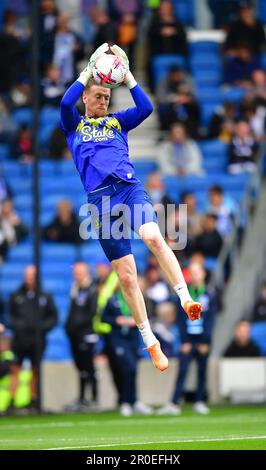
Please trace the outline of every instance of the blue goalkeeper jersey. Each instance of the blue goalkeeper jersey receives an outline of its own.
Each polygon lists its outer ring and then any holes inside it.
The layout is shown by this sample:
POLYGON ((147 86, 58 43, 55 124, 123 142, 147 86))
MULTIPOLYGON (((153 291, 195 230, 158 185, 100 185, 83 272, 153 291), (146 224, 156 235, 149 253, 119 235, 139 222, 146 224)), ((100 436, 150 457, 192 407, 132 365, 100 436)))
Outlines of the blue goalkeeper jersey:
POLYGON ((152 113, 152 106, 149 100, 138 84, 130 91, 136 106, 116 113, 106 115, 105 117, 93 118, 79 115, 75 105, 85 87, 80 82, 76 81, 67 91, 61 101, 61 126, 66 136, 68 144, 76 166, 87 194, 99 186, 107 177, 111 175, 130 183, 134 183, 138 181, 135 175, 134 167, 129 158, 128 137, 128 131, 136 127, 152 113))

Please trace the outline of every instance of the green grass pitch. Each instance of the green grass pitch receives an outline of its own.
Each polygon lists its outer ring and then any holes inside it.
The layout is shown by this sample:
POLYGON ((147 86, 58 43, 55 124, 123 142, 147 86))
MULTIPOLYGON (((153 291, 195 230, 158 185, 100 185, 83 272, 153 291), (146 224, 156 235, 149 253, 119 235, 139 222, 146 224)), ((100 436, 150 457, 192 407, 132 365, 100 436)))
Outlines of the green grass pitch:
POLYGON ((266 450, 266 407, 260 406, 241 406, 213 407, 209 416, 200 416, 192 412, 191 407, 186 406, 183 413, 180 417, 164 416, 135 416, 127 418, 121 417, 118 413, 110 412, 81 414, 4 417, 0 417, 0 449, 10 450, 12 449, 39 450, 43 449, 82 450, 190 450, 266 450))

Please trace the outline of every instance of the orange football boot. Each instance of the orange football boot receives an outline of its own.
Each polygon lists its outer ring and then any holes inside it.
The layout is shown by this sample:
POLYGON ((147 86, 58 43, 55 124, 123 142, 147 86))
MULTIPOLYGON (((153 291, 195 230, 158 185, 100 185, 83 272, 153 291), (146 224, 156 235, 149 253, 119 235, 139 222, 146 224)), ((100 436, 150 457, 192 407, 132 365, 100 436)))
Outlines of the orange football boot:
POLYGON ((158 341, 153 345, 152 346, 145 348, 149 351, 152 361, 156 368, 157 368, 161 371, 163 371, 168 368, 168 360, 164 353, 162 352, 159 341, 158 341))
POLYGON ((187 301, 183 307, 189 319, 193 321, 196 320, 200 319, 200 316, 203 309, 201 304, 197 302, 191 301, 187 301))

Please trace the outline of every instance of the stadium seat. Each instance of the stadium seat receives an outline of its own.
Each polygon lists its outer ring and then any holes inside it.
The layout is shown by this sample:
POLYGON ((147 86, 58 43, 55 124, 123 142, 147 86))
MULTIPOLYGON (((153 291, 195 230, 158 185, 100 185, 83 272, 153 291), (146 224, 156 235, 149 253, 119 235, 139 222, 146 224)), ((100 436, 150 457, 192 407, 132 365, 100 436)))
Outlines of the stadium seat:
POLYGON ((225 143, 217 139, 213 139, 215 140, 210 140, 204 141, 199 144, 201 150, 203 154, 204 159, 207 158, 214 158, 216 159, 224 157, 228 157, 227 153, 228 145, 225 143))
POLYGON ((26 264, 31 264, 33 261, 33 244, 31 243, 23 242, 15 246, 9 248, 7 256, 7 260, 10 261, 18 261, 23 262, 26 264))
POLYGON ((251 337, 256 343, 259 347, 262 355, 266 356, 266 322, 256 322, 251 325, 251 337))
POLYGON ((0 161, 7 160, 10 156, 10 146, 6 144, 2 143, 0 145, 0 161))
POLYGON ((177 66, 184 69, 186 68, 186 61, 184 57, 176 54, 166 54, 162 55, 158 55, 153 57, 152 62, 152 70, 154 86, 165 76, 172 66, 177 66))
POLYGON ((174 0, 174 6, 175 14, 178 20, 180 20, 184 25, 189 26, 194 26, 195 18, 195 1, 197 0, 174 0))
POLYGON ((239 103, 244 97, 246 93, 246 89, 238 87, 234 88, 225 89, 221 91, 222 95, 222 99, 224 102, 229 101, 236 103, 239 103))
POLYGON ((41 110, 40 117, 40 125, 43 126, 51 125, 54 127, 58 126, 60 123, 60 111, 59 107, 56 107, 46 106, 41 110))
POLYGON ((217 69, 211 69, 213 70, 207 69, 202 69, 198 68, 200 69, 194 70, 193 76, 197 86, 198 87, 206 86, 211 87, 217 87, 220 85, 221 81, 221 71, 217 69))
POLYGON ((158 170, 158 166, 156 162, 154 161, 144 160, 140 160, 142 161, 138 161, 134 162, 134 166, 136 171, 136 173, 146 173, 147 175, 150 173, 158 170))
POLYGON ((72 356, 71 355, 70 347, 68 339, 64 330, 61 326, 56 326, 52 331, 48 333, 47 338, 47 346, 44 353, 44 361, 60 361, 71 360, 72 356))
POLYGON ((67 243, 52 243, 46 242, 48 243, 42 243, 41 248, 41 252, 42 260, 45 261, 49 260, 54 261, 63 261, 72 265, 76 260, 78 251, 77 247, 71 244, 67 243))
POLYGON ((215 54, 219 57, 221 46, 219 45, 221 44, 216 41, 202 40, 204 41, 196 41, 192 42, 189 44, 190 52, 192 57, 201 53, 211 53, 215 54))
POLYGON ((17 125, 20 126, 25 125, 30 126, 32 123, 32 109, 30 108, 24 107, 26 108, 19 108, 15 110, 12 114, 12 116, 17 125))

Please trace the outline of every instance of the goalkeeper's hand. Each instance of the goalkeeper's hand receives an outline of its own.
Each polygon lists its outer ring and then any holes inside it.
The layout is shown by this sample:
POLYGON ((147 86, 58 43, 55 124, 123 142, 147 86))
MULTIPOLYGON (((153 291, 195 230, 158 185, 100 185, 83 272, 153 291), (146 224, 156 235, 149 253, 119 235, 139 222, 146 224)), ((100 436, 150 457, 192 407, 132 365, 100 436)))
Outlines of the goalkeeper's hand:
POLYGON ((109 48, 108 43, 104 43, 98 48, 96 50, 91 56, 89 60, 88 64, 85 68, 80 74, 78 81, 82 83, 85 87, 86 86, 92 76, 92 70, 94 66, 96 60, 106 52, 107 52, 109 48))
POLYGON ((125 78, 124 82, 129 89, 134 88, 137 84, 137 83, 134 77, 130 71, 129 68, 129 61, 127 56, 123 49, 116 45, 114 45, 110 47, 110 48, 114 54, 115 55, 121 60, 127 72, 125 78))

